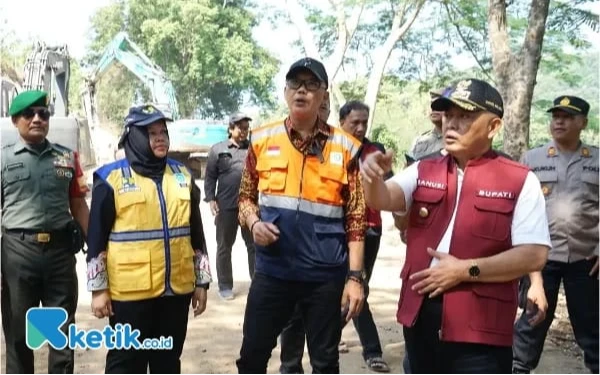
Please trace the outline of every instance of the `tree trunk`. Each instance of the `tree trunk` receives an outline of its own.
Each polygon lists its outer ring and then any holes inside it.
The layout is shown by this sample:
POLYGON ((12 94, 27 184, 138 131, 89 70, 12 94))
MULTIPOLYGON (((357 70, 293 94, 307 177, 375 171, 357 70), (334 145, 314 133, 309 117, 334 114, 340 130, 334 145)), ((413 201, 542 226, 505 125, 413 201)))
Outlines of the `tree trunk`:
POLYGON ((506 2, 502 0, 489 0, 488 20, 493 64, 497 87, 503 98, 504 104, 504 151, 517 161, 528 148, 531 104, 540 60, 546 21, 550 0, 532 0, 528 22, 528 26, 523 43, 519 50, 515 53, 511 52, 507 28, 506 2))
POLYGON ((416 3, 414 12, 405 20, 404 19, 410 5, 408 0, 402 5, 404 6, 395 13, 391 29, 383 45, 374 54, 374 59, 375 63, 369 75, 364 102, 370 107, 368 123, 367 137, 371 136, 373 128, 372 124, 376 108, 377 97, 381 83, 389 57, 396 44, 406 33, 410 28, 417 17, 426 0, 420 0, 416 3))

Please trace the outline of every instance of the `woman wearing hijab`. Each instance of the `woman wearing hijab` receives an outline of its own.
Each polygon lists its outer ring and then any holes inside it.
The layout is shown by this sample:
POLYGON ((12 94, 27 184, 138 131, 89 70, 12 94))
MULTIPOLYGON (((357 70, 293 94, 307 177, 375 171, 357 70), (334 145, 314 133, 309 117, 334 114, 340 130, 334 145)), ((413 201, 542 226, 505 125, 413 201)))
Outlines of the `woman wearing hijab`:
POLYGON ((92 292, 92 313, 99 318, 108 317, 113 331, 126 330, 126 324, 139 331, 140 349, 126 347, 129 343, 105 337, 104 344, 108 349, 105 373, 147 373, 148 369, 153 373, 180 373, 180 359, 186 334, 190 301, 194 310, 194 316, 200 315, 206 308, 206 294, 211 278, 204 234, 199 208, 200 192, 187 168, 179 162, 167 158, 169 139, 166 122, 171 120, 152 105, 131 108, 125 120, 125 130, 119 142, 125 152, 125 157, 95 170, 88 235, 88 290, 92 292), (145 344, 162 345, 162 350, 154 345, 153 350, 144 349, 145 344))

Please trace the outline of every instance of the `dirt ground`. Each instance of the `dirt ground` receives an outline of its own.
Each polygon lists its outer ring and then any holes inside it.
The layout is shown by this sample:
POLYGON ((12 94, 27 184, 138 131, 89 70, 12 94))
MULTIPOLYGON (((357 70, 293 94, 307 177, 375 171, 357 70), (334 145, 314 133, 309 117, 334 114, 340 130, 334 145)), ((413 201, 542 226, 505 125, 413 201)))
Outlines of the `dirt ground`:
MULTIPOLYGON (((196 318, 190 313, 187 337, 182 356, 182 373, 238 373, 235 364, 241 344, 244 309, 250 279, 248 274, 245 251, 240 235, 233 249, 234 291, 237 297, 232 301, 221 301, 216 292, 215 243, 215 232, 212 217, 206 203, 202 203, 201 208, 210 252, 214 281, 209 292, 207 308, 204 314, 196 318)), ((401 326, 394 321, 400 284, 399 275, 403 261, 405 249, 393 227, 391 217, 384 215, 384 227, 386 228, 371 284, 371 293, 369 300, 378 329, 385 357, 393 373, 403 373, 402 364, 404 345, 401 326)), ((586 373, 581 353, 574 341, 563 298, 557 311, 555 321, 551 329, 537 373, 586 373)), ((95 328, 100 329, 108 322, 92 316, 90 310, 90 295, 85 288, 85 258, 78 254, 78 271, 80 288, 79 305, 76 318, 79 329, 95 328)), ((370 373, 362 360, 360 343, 353 326, 349 325, 343 332, 343 339, 348 343, 349 353, 340 355, 341 373, 370 373)), ((106 350, 77 350, 76 354, 75 373, 103 373, 106 350)), ((47 363, 47 347, 35 352, 35 373, 46 373, 47 363)), ((268 369, 268 373, 278 373, 279 363, 279 345, 273 352, 268 369)), ((308 355, 305 350, 304 369, 306 373, 312 372, 308 360, 308 355)), ((2 372, 5 373, 4 361, 5 357, 4 342, 2 337, 2 372)), ((204 182, 198 180, 198 185, 202 187, 204 182)))

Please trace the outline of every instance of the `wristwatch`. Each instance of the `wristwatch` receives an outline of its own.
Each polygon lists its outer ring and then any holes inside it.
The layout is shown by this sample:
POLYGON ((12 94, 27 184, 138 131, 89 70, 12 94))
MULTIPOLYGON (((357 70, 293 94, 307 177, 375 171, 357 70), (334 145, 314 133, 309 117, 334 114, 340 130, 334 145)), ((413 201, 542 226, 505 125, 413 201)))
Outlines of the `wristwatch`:
POLYGON ((347 275, 347 279, 354 279, 358 282, 364 285, 366 281, 366 272, 363 270, 349 270, 347 275))
POLYGON ((475 260, 471 260, 471 265, 469 269, 469 275, 471 279, 476 279, 478 278, 480 274, 480 270, 475 260))

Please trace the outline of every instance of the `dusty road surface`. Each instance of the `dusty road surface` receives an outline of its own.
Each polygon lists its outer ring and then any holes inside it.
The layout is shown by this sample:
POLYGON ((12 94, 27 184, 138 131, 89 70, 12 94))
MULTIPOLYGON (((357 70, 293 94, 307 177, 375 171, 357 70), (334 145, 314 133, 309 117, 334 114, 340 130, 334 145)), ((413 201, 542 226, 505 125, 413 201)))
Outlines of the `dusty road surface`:
MULTIPOLYGON (((236 297, 233 301, 222 301, 216 292, 215 243, 214 221, 207 204, 203 202, 201 207, 215 281, 209 292, 207 311, 195 319, 191 313, 182 359, 182 373, 237 373, 235 362, 238 356, 242 338, 242 329, 245 304, 249 283, 246 254, 242 239, 239 235, 233 250, 234 290, 236 297)), ((405 352, 401 326, 396 323, 395 314, 400 285, 399 275, 403 262, 405 249, 393 227, 391 218, 388 213, 384 218, 384 236, 371 283, 371 294, 369 299, 384 349, 384 357, 388 362, 393 373, 402 373, 402 359, 405 352)), ((551 332, 537 373, 586 373, 580 351, 574 343, 563 299, 563 306, 558 308, 556 319, 551 332)), ((78 254, 78 270, 80 290, 77 324, 80 329, 103 328, 108 320, 99 320, 92 316, 90 310, 90 293, 86 292, 84 255, 78 254)), ((370 373, 362 360, 360 343, 353 326, 349 325, 343 332, 343 339, 348 343, 349 353, 340 355, 341 373, 370 373)), ((77 350, 76 355, 75 373, 103 373, 106 350, 77 350)), ((41 348, 36 354, 36 373, 46 373, 47 363, 47 348, 41 348)), ((279 347, 276 347, 269 363, 268 373, 279 373, 279 347)), ((304 369, 306 373, 312 372, 305 350, 304 369)), ((5 373, 4 363, 5 351, 2 347, 2 372, 5 373)), ((203 181, 196 181, 202 189, 203 181)))

